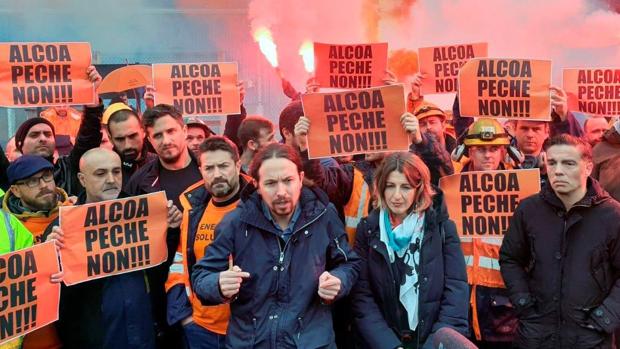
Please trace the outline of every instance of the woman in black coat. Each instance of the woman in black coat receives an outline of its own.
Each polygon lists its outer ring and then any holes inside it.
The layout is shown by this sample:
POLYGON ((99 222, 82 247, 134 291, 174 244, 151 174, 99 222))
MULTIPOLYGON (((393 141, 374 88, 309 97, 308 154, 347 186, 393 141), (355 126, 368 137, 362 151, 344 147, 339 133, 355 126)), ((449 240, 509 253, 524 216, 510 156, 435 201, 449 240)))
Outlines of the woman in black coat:
POLYGON ((381 205, 358 224, 354 248, 363 261, 359 279, 352 292, 352 305, 357 329, 365 347, 374 349, 415 348, 432 347, 432 335, 441 328, 448 327, 464 335, 468 332, 469 291, 464 260, 454 222, 449 220, 442 193, 431 186, 429 170, 419 157, 411 153, 390 154, 377 170, 374 184, 381 205))

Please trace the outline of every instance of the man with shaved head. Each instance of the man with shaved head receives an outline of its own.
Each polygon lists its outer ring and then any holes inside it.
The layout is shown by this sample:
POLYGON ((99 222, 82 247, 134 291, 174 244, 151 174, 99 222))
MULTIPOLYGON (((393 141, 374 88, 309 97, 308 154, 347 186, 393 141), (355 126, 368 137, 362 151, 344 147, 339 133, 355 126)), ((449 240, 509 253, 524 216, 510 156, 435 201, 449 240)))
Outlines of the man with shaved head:
MULTIPOLYGON (((65 348, 155 348, 155 334, 150 295, 144 270, 127 273, 85 282, 62 289, 59 313, 58 331, 65 348)), ((80 160, 78 178, 85 190, 78 198, 78 205, 116 199, 125 196, 121 191, 122 185, 121 158, 114 151, 102 148, 96 148, 86 152, 80 160)), ((181 221, 181 212, 169 201, 168 223, 169 229, 178 229, 181 221)), ((57 241, 61 249, 68 248, 63 244, 64 236, 56 221, 54 228, 50 227, 51 233, 49 239, 57 241)))

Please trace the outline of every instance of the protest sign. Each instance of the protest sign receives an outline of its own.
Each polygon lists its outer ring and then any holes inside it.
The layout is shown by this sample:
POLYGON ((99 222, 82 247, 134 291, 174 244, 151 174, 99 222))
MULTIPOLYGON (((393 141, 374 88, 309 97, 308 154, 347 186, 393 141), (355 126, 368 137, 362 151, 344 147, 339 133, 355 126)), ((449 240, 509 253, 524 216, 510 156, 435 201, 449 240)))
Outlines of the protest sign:
POLYGON ((400 118, 405 111, 404 90, 402 84, 382 87, 333 93, 318 93, 302 95, 302 100, 304 115, 310 119, 311 125, 308 135, 308 150, 310 158, 314 158, 393 151, 408 151, 409 141, 408 136, 400 122, 400 118))
POLYGON ((58 320, 60 289, 60 283, 50 283, 51 275, 59 273, 60 269, 56 248, 53 242, 48 242, 7 254, 0 255, 0 344, 24 335, 58 320))
POLYGON ((593 115, 610 116, 615 116, 620 115, 620 68, 590 68, 586 69, 563 69, 563 86, 568 98, 568 109, 586 113, 593 115))
POLYGON ((57 105, 91 104, 97 101, 93 83, 89 81, 86 71, 91 63, 91 51, 89 43, 0 43, 0 105, 8 107, 52 106, 57 105))
POLYGON ((470 59, 478 57, 486 57, 488 53, 488 43, 474 43, 468 44, 419 48, 418 52, 420 73, 425 74, 421 89, 421 94, 429 94, 453 93, 457 92, 457 84, 458 72, 461 66, 465 64, 470 59))
POLYGON ((462 238, 503 237, 508 230, 509 222, 517 206, 521 200, 540 191, 540 173, 539 169, 518 170, 486 171, 467 172, 440 178, 439 185, 445 196, 450 218, 456 223, 457 231, 462 238))
POLYGON ((61 256, 62 265, 65 272, 64 282, 69 286, 85 281, 147 268, 163 263, 167 257, 166 235, 167 229, 167 202, 165 193, 162 191, 154 193, 122 199, 106 201, 76 206, 63 206, 60 210, 60 226, 64 233, 65 241, 61 256))
POLYGON ((386 43, 347 45, 336 45, 321 43, 314 43, 314 50, 316 70, 315 77, 317 83, 320 87, 345 89, 366 88, 384 85, 383 80, 386 73, 388 44, 386 43))
POLYGON ((484 117, 546 121, 551 120, 550 111, 550 100, 551 62, 542 60, 475 58, 470 60, 462 66, 459 72, 459 103, 461 115, 471 117, 484 117))
POLYGON ((236 63, 220 63, 158 64, 154 64, 152 70, 156 104, 171 104, 185 116, 198 115, 209 115, 240 114, 240 94, 237 84, 238 71, 236 63))

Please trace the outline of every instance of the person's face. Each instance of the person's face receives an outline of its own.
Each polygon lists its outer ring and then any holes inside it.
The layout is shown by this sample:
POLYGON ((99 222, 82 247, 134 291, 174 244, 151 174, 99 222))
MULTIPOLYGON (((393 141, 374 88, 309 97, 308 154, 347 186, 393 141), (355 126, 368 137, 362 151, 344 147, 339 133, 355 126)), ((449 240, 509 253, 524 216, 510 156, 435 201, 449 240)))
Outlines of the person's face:
POLYGON ((105 152, 90 157, 82 166, 78 175, 80 182, 84 187, 88 198, 90 202, 96 202, 117 199, 122 189, 122 173, 120 157, 116 154, 111 152, 105 152))
POLYGON ((60 105, 62 106, 57 106, 54 108, 58 116, 64 117, 67 116, 69 106, 67 105, 60 105))
POLYGON ((287 218, 292 214, 299 200, 304 175, 303 172, 298 172, 296 166, 292 161, 282 158, 272 158, 264 161, 259 169, 258 191, 274 218, 287 218))
POLYGON ((55 146, 55 139, 51 127, 44 123, 39 123, 30 128, 24 140, 22 148, 22 153, 25 155, 36 155, 48 158, 54 154, 55 146))
POLYGON ((112 144, 123 160, 133 161, 140 157, 144 144, 144 132, 139 120, 134 117, 129 117, 127 120, 119 122, 113 122, 109 123, 110 136, 112 144))
POLYGON ((567 145, 555 145, 548 148, 546 154, 546 169, 550 184, 555 192, 559 196, 568 196, 586 187, 588 176, 591 174, 593 166, 592 162, 582 159, 582 154, 578 147, 567 145))
POLYGON ((147 109, 153 108, 154 106, 154 100, 149 98, 150 99, 145 99, 145 105, 147 109))
POLYGON ((147 129, 151 143, 154 147, 160 159, 166 163, 175 163, 180 157, 187 147, 186 139, 187 135, 187 129, 185 125, 181 125, 178 121, 171 116, 167 115, 156 119, 154 126, 147 129))
POLYGON ((548 137, 548 127, 545 122, 527 121, 523 121, 519 120, 516 125, 515 136, 519 149, 526 155, 532 155, 536 156, 541 152, 544 142, 548 137))
POLYGON ((419 125, 421 133, 429 132, 436 136, 440 140, 444 139, 444 123, 440 117, 436 116, 430 116, 423 119, 419 121, 419 125))
POLYGON ((205 187, 212 196, 217 199, 221 198, 226 200, 231 195, 237 192, 239 188, 240 161, 236 163, 229 152, 222 150, 203 152, 200 156, 200 171, 205 183, 205 187))
POLYGON ((56 207, 58 201, 58 197, 56 193, 56 187, 52 170, 47 169, 33 175, 26 179, 21 180, 11 186, 12 193, 21 200, 22 204, 33 211, 49 211, 56 207))
POLYGON ((592 118, 587 121, 585 128, 585 138, 588 143, 593 146, 599 143, 602 139, 603 135, 608 128, 608 124, 605 118, 592 118))
POLYGON ((259 135, 256 141, 250 140, 248 143, 252 149, 256 152, 260 151, 263 148, 268 145, 276 142, 273 129, 269 128, 263 128, 259 130, 259 135))
POLYGON ((187 145, 190 150, 198 157, 200 156, 200 152, 199 147, 204 141, 207 137, 204 130, 200 127, 194 126, 187 126, 187 145))
POLYGON ((500 145, 479 145, 475 146, 469 146, 469 157, 472 163, 473 171, 489 171, 498 170, 501 162, 505 154, 505 147, 500 145))
POLYGON ((386 202, 385 203, 391 214, 397 217, 402 217, 406 216, 413 204, 415 199, 416 189, 419 185, 415 186, 408 182, 407 178, 403 173, 396 171, 392 171, 387 177, 385 189, 383 194, 386 202))

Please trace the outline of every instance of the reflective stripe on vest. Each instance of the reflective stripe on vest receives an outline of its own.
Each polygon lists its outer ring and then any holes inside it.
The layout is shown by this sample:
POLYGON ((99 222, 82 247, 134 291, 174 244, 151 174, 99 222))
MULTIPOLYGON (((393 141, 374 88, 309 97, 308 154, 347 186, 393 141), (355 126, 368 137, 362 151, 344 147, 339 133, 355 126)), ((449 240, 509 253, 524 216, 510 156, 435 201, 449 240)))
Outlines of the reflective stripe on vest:
POLYGON ((346 205, 342 208, 345 216, 345 229, 346 229, 350 245, 352 245, 355 240, 355 233, 358 224, 362 218, 368 215, 368 208, 370 197, 369 188, 364 179, 362 172, 355 168, 353 170, 354 174, 353 179, 353 187, 350 198, 346 205))
POLYGON ((11 225, 10 219, 11 217, 9 213, 3 210, 2 209, 3 219, 4 217, 5 228, 8 235, 9 243, 9 251, 15 251, 15 233, 12 226, 11 225))
POLYGON ((479 256, 479 261, 478 265, 482 268, 491 269, 499 271, 500 269, 499 261, 497 259, 485 257, 483 256, 479 256))

